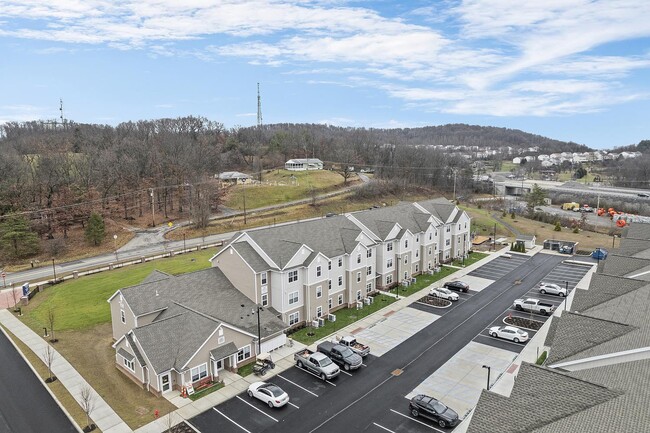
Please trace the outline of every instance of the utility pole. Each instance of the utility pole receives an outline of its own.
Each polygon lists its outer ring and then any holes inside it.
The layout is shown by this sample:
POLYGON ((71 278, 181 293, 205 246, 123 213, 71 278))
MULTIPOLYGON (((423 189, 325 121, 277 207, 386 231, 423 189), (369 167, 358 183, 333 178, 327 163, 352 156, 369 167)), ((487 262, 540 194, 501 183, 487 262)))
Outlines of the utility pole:
POLYGON ((452 169, 454 174, 453 192, 453 199, 455 202, 456 198, 456 183, 457 169, 452 169))
POLYGON ((257 127, 259 128, 261 127, 263 122, 262 119, 261 103, 260 86, 258 81, 257 86, 257 127))
POLYGON ((496 249, 496 230, 497 226, 495 222, 494 226, 493 237, 493 251, 497 250, 496 249))
POLYGON ((151 203, 152 217, 152 227, 155 227, 154 208, 154 189, 152 188, 150 188, 151 203))
POLYGON ((243 201, 244 219, 244 225, 248 224, 247 223, 246 206, 246 195, 245 193, 246 189, 245 185, 242 185, 243 189, 243 201))
POLYGON ((63 107, 62 98, 60 98, 60 118, 62 126, 65 126, 64 121, 63 111, 63 107))

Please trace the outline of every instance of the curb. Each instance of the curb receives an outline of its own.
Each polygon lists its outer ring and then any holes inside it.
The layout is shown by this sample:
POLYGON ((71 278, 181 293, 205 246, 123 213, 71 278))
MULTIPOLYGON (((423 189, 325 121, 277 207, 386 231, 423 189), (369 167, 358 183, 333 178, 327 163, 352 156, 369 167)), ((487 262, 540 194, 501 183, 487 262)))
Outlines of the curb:
POLYGON ((35 375, 59 407, 79 433, 83 433, 83 431, 69 413, 49 387, 47 385, 29 361, 10 336, 6 333, 4 326, 0 326, 0 330, 11 343, 12 345, 35 375))

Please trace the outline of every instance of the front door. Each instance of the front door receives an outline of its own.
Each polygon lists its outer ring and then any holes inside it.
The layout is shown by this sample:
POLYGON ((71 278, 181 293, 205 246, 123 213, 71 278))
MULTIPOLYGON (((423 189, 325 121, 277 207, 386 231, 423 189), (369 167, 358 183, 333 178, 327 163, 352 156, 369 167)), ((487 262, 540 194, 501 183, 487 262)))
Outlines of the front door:
POLYGON ((223 369, 224 367, 224 359, 222 359, 215 362, 215 368, 217 372, 223 369))
POLYGON ((171 388, 171 373, 164 374, 166 375, 161 376, 161 390, 163 393, 169 391, 171 388))

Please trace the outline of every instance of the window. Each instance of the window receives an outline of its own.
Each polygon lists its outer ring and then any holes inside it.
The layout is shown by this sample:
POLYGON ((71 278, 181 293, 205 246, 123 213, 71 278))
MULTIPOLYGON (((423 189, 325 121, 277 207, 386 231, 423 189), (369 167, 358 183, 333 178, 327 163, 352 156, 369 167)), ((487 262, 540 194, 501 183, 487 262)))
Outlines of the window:
POLYGON ((415 271, 416 273, 419 272, 419 264, 415 264, 415 271))
POLYGON ((319 277, 322 275, 321 266, 317 266, 316 271, 316 276, 319 277))
POLYGON ((343 302, 343 295, 341 294, 339 295, 338 296, 338 305, 341 305, 343 302))
POLYGON ((332 268, 332 264, 330 260, 328 263, 328 270, 331 270, 332 268))
POLYGON ((428 254, 431 255, 432 255, 432 249, 431 245, 428 249, 428 254))
POLYGON ((356 300, 359 301, 362 299, 361 291, 359 289, 356 293, 356 300))
POLYGON ((415 257, 418 258, 419 256, 419 250, 416 250, 415 253, 415 257))
POLYGON ((332 307, 332 298, 329 298, 328 301, 328 309, 331 309, 332 307))
POLYGON ((321 298, 322 296, 322 286, 317 286, 316 289, 316 296, 317 298, 321 298))
POLYGON ((341 257, 339 257, 338 260, 338 267, 342 267, 342 264, 343 262, 341 257))
POLYGON ((405 265, 408 264, 408 256, 404 256, 404 263, 405 265))
POLYGON ((367 251, 367 258, 371 258, 372 256, 372 251, 373 250, 369 249, 367 251))
POLYGON ((392 275, 387 275, 386 278, 386 283, 387 285, 392 283, 393 280, 392 275))
POLYGON ((261 295, 261 305, 264 306, 268 306, 268 294, 266 293, 261 295))
POLYGON ((408 272, 405 271, 404 274, 404 278, 405 280, 409 278, 408 272))
POLYGON ((429 236, 429 240, 432 240, 432 234, 430 231, 429 236))
POLYGON ((416 236, 416 238, 415 242, 418 243, 419 241, 419 236, 416 236))
POLYGON ((218 344, 222 344, 225 343, 225 336, 219 336, 218 339, 218 344))
POLYGON ((120 312, 121 321, 122 323, 126 323, 125 317, 125 313, 124 310, 121 309, 120 312))
POLYGON ((448 246, 450 245, 450 239, 446 239, 445 245, 448 246))
POLYGON ((461 224, 459 224, 458 229, 459 230, 461 230, 461 224))
POLYGON ((251 349, 250 345, 247 345, 239 350, 237 354, 237 361, 242 361, 249 358, 251 355, 251 349))
POLYGON ((429 260, 428 265, 428 269, 431 270, 432 268, 432 264, 429 260))
POLYGON ((357 272, 357 282, 360 282, 361 280, 361 272, 357 272))
POLYGON ((372 284, 371 282, 366 284, 366 293, 370 293, 372 290, 372 284))
POLYGON ((329 280, 328 283, 328 291, 331 291, 332 289, 332 280, 329 280))
POLYGON ((372 274, 372 266, 368 266, 367 271, 367 276, 371 276, 372 274))
POLYGON ((449 233, 450 233, 451 229, 451 227, 449 226, 446 227, 446 232, 449 233))
POLYGON ((404 247, 407 248, 408 248, 408 239, 406 239, 404 243, 404 247))
POLYGON ((293 292, 289 293, 289 301, 288 299, 289 305, 291 305, 297 303, 298 303, 298 291, 293 292))
POLYGON ((299 312, 294 312, 289 315, 289 325, 291 326, 296 324, 299 323, 299 312))
POLYGON ((386 266, 388 268, 392 268, 393 264, 393 260, 394 259, 391 258, 387 259, 386 266))
POLYGON ((467 222, 465 222, 464 227, 465 228, 467 228, 467 222))
POLYGON ((288 282, 290 283, 298 280, 298 272, 297 270, 293 270, 288 273, 288 282))
POLYGON ((357 257, 357 264, 360 264, 361 262, 361 254, 358 254, 357 257))
POLYGON ((338 278, 338 286, 342 286, 343 282, 342 278, 344 277, 340 276, 338 278))
POLYGON ((261 275, 261 284, 263 285, 267 284, 267 272, 263 272, 261 275))
MULTIPOLYGON (((207 363, 203 364, 193 368, 192 367, 190 371, 191 377, 191 381, 194 382, 198 381, 206 377, 207 377, 207 363)), ((250 355, 250 346, 248 346, 249 352, 249 357, 250 355)))
POLYGON ((392 251, 393 250, 393 246, 392 243, 388 243, 386 246, 386 250, 388 251, 392 251))
POLYGON ((323 313, 322 306, 318 306, 316 310, 316 315, 318 318, 322 317, 323 313))
POLYGON ((124 358, 123 359, 124 366, 133 372, 134 372, 134 362, 135 361, 124 358))

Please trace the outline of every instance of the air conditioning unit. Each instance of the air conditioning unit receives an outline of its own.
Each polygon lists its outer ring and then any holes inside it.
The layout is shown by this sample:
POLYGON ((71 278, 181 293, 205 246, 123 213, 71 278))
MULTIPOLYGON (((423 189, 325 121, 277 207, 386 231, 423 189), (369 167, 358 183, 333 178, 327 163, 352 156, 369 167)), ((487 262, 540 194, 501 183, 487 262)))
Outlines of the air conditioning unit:
POLYGON ((318 325, 318 327, 323 327, 325 324, 325 319, 323 318, 319 318, 317 319, 318 325))
POLYGON ((364 297, 363 302, 366 305, 370 305, 372 301, 371 302, 370 298, 365 298, 364 297))
POLYGON ((434 270, 432 269, 428 270, 425 272, 429 275, 434 275, 434 270))
POLYGON ((404 286, 408 286, 410 285, 410 281, 408 280, 402 280, 401 284, 404 286))
POLYGON ((311 326, 315 328, 318 328, 319 326, 319 321, 317 320, 315 320, 311 322, 311 326))
POLYGON ((411 283, 415 284, 417 282, 417 278, 416 277, 412 277, 411 279, 411 283))
POLYGON ((362 309, 363 305, 364 304, 360 301, 357 301, 356 304, 356 309, 362 309))
POLYGON ((335 322, 336 320, 336 315, 332 314, 328 314, 327 319, 327 320, 331 322, 335 322))
POLYGON ((372 297, 369 297, 365 299, 368 299, 370 305, 371 304, 374 302, 374 298, 372 297))

